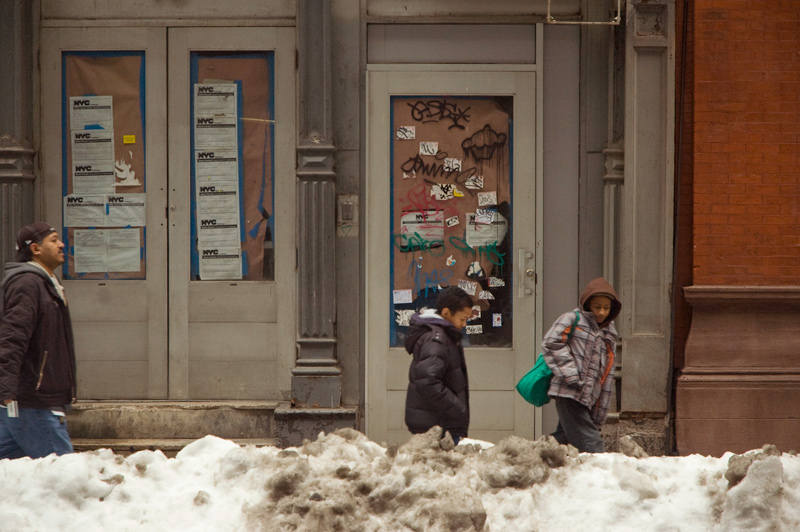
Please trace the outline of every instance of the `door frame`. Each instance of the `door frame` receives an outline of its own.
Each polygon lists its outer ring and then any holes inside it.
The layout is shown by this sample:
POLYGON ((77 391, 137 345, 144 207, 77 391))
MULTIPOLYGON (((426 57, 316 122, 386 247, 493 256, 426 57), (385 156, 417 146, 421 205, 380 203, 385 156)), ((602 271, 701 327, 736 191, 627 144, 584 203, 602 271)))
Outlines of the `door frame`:
MULTIPOLYGON (((405 375, 388 375, 390 351, 403 348, 389 348, 388 316, 389 300, 388 281, 389 249, 386 236, 390 234, 390 220, 386 215, 390 194, 388 183, 390 130, 389 96, 445 93, 451 95, 509 94, 508 87, 533 84, 534 101, 521 102, 515 92, 514 176, 515 182, 514 204, 518 209, 521 202, 535 207, 535 228, 527 246, 523 246, 517 229, 511 259, 515 261, 515 310, 520 308, 518 290, 521 286, 523 271, 521 260, 533 265, 536 280, 541 279, 543 261, 541 254, 543 235, 543 122, 542 45, 538 42, 537 65, 367 65, 366 185, 365 262, 370 266, 365 278, 365 432, 374 441, 388 441, 390 432, 388 418, 402 416, 403 404, 388 400, 389 380, 406 379, 405 375), (518 186, 524 168, 532 168, 536 175, 525 189, 533 195, 527 198, 518 186), (523 135, 517 130, 521 114, 531 114, 532 130, 523 135), (449 76, 451 81, 437 82, 433 91, 427 89, 431 84, 425 81, 438 74, 449 76), (520 147, 531 135, 536 148, 525 155, 520 147), (526 247, 534 255, 526 260, 521 247, 526 247), (523 157, 534 159, 527 166, 522 162, 523 157), (379 272, 370 276, 369 271, 379 272)), ((533 364, 541 337, 542 298, 541 283, 527 283, 533 291, 529 305, 534 314, 532 325, 516 318, 513 336, 514 363, 513 374, 515 383, 533 364)), ((530 438, 541 435, 541 409, 535 409, 514 393, 514 434, 530 438)), ((468 369, 478 359, 470 355, 480 349, 466 348, 468 369)), ((469 380, 475 381, 474 372, 469 380)))

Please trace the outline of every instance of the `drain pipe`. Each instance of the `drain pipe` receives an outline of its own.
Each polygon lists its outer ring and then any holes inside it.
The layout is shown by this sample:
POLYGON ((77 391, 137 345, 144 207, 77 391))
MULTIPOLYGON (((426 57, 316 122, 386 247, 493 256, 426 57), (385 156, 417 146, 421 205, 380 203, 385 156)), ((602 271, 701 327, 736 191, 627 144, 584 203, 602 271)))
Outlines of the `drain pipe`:
POLYGON ((689 11, 689 0, 684 0, 683 5, 682 39, 680 83, 680 94, 678 114, 678 131, 676 164, 674 218, 673 246, 671 319, 672 329, 670 339, 670 353, 672 357, 669 368, 671 416, 671 431, 673 448, 676 443, 674 439, 675 433, 675 399, 674 372, 675 328, 676 303, 679 293, 677 269, 678 260, 677 247, 679 240, 681 204, 682 164, 686 85, 686 71, 689 11))

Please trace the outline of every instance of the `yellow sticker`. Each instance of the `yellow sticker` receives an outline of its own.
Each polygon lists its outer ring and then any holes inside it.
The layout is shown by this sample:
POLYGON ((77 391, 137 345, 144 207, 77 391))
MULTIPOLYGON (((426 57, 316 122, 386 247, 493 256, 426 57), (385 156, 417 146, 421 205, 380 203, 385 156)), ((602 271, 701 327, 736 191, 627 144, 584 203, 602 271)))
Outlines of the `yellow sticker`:
POLYGON ((123 135, 123 143, 126 144, 133 144, 137 141, 135 135, 123 135))

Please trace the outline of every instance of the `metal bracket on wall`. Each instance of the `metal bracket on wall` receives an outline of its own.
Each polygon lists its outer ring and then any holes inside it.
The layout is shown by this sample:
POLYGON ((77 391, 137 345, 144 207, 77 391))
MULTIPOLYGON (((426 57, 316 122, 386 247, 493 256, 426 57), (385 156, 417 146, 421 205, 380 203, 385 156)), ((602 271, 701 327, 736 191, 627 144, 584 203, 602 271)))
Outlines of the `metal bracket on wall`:
POLYGON ((548 0, 546 23, 551 24, 562 24, 585 25, 620 25, 621 19, 621 12, 622 0, 617 0, 617 5, 616 16, 609 21, 603 21, 599 22, 593 21, 557 21, 551 14, 551 0, 548 0))

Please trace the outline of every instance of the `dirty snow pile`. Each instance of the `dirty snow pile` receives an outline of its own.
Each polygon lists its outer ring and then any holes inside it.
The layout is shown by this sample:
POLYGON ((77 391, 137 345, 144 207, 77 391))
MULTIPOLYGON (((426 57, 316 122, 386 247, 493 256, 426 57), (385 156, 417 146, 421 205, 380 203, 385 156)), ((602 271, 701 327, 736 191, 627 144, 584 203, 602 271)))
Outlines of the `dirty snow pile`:
POLYGON ((161 452, 144 451, 125 457, 106 450, 32 460, 0 460, 0 531, 277 531, 414 532, 651 531, 800 531, 800 456, 783 454, 770 446, 743 455, 668 457, 648 457, 629 440, 627 454, 581 454, 548 438, 532 441, 511 436, 494 446, 477 441, 453 447, 449 436, 441 441, 436 428, 397 447, 383 448, 356 431, 345 429, 292 449, 243 447, 210 435, 189 445, 174 458, 166 458, 161 452))

